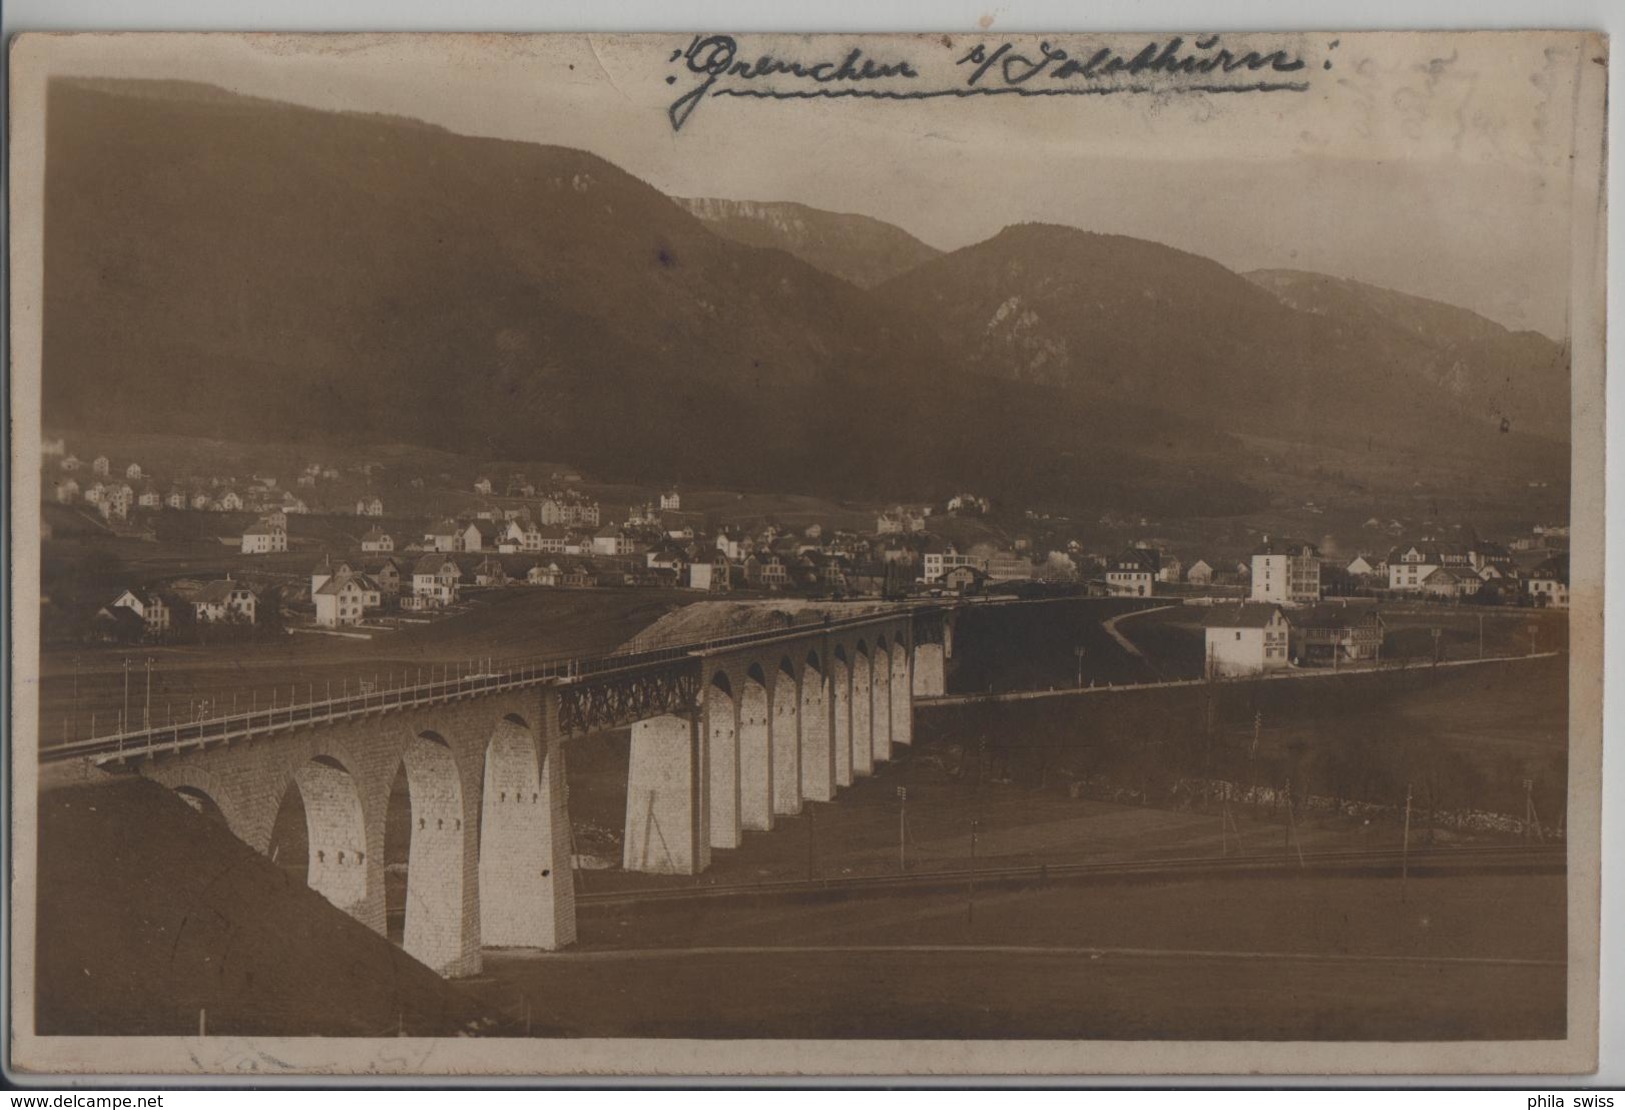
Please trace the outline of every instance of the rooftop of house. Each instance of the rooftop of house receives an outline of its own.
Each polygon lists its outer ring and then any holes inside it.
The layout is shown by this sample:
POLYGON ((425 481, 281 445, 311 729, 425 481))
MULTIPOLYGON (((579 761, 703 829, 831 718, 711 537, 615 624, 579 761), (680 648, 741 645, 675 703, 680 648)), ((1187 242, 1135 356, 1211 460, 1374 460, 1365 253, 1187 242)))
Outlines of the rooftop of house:
POLYGON ((1370 601, 1354 600, 1338 600, 1292 609, 1285 614, 1291 626, 1299 629, 1318 628, 1341 628, 1379 623, 1380 618, 1376 604, 1370 601))
POLYGON ((1320 550, 1314 545, 1305 541, 1278 537, 1274 538, 1266 536, 1260 544, 1253 549, 1252 554, 1256 556, 1287 555, 1309 555, 1318 557, 1320 550))
POLYGON ((1205 628, 1265 628, 1282 611, 1277 604, 1244 602, 1215 608, 1206 613, 1203 622, 1205 628))
POLYGON ((194 602, 203 603, 220 603, 229 600, 235 591, 246 591, 251 597, 255 593, 245 582, 229 579, 222 579, 206 583, 194 596, 194 602))

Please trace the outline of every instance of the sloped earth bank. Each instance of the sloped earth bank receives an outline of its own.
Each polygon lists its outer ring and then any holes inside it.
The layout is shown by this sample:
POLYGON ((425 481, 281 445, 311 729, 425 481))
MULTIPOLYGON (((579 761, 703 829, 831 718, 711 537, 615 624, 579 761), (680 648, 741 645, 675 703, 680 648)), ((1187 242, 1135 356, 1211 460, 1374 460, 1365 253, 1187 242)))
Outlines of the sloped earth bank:
POLYGON ((494 1016, 461 987, 440 977, 297 881, 169 791, 144 779, 117 778, 47 789, 40 796, 36 1026, 41 1035, 197 1035, 201 1009, 209 1035, 444 1036, 499 1031, 494 1016))

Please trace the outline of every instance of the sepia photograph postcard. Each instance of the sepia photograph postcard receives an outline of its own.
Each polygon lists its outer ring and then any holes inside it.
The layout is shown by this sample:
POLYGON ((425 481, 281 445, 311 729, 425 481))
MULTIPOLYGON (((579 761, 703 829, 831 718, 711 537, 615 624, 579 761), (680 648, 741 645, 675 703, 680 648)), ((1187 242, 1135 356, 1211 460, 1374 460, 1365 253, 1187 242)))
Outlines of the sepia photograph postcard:
POLYGON ((10 1074, 28 1077, 710 1077, 1589 1073, 1597 1069, 1601 853, 1606 35, 1578 31, 1001 34, 975 33, 296 34, 27 33, 10 40, 10 1074))

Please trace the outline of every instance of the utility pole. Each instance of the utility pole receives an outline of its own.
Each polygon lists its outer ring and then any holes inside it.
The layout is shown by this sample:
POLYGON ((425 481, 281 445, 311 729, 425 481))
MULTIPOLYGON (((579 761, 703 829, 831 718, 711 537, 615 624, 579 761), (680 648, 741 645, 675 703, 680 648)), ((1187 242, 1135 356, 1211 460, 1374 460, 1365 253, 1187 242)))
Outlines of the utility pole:
POLYGON ((900 871, 906 872, 907 868, 906 851, 906 812, 907 788, 903 786, 896 787, 896 793, 900 803, 899 818, 899 849, 900 871))
POLYGON ((1532 831, 1535 839, 1544 842, 1543 830, 1540 824, 1532 794, 1533 780, 1526 777, 1523 781, 1526 796, 1525 840, 1529 839, 1532 831))
POLYGON ((1532 622, 1528 628, 1530 636, 1530 646, 1529 653, 1532 657, 1536 652, 1536 640, 1537 626, 1532 622))
POLYGON ((1409 836, 1412 802, 1412 789, 1411 784, 1407 782, 1407 792, 1405 805, 1402 848, 1401 900, 1405 902, 1406 892, 1406 882, 1408 875, 1408 856, 1409 836))
POLYGON ((145 660, 146 670, 146 684, 143 726, 146 730, 151 728, 151 685, 153 661, 149 655, 145 660))
POLYGON ((126 656, 124 662, 124 696, 123 709, 120 720, 120 728, 121 732, 127 729, 129 717, 129 676, 130 660, 126 656))
POLYGON ((969 898, 967 910, 967 924, 973 924, 974 920, 976 862, 976 843, 979 818, 973 817, 970 821, 970 859, 969 898))
POLYGON ((807 876, 809 881, 815 880, 815 846, 814 829, 816 806, 810 799, 806 805, 808 820, 807 859, 807 876))
POLYGON ((1086 647, 1082 645, 1078 645, 1074 647, 1074 651, 1077 661, 1077 688, 1081 689, 1083 686, 1083 665, 1086 652, 1086 647))
POLYGON ((1478 614, 1478 657, 1481 661, 1485 656, 1484 633, 1484 613, 1478 614))

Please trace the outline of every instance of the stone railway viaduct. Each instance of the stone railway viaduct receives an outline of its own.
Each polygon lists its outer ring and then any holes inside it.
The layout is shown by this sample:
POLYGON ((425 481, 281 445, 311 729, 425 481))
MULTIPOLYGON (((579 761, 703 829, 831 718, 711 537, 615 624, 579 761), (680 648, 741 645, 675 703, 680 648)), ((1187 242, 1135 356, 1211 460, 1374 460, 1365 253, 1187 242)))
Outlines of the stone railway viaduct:
POLYGON ((404 948, 447 977, 478 973, 483 945, 557 949, 575 940, 575 905, 565 764, 569 738, 602 729, 632 727, 623 863, 628 869, 693 874, 708 868, 713 850, 737 847, 745 830, 770 830, 777 815, 799 813, 805 799, 826 801, 912 739, 912 698, 943 695, 946 661, 952 650, 953 609, 900 607, 880 613, 598 659, 490 668, 490 672, 70 745, 46 758, 84 756, 109 769, 129 770, 171 787, 260 852, 269 852, 277 814, 289 789, 297 790, 306 814, 309 886, 369 927, 385 932, 385 824, 393 782, 404 765, 411 811, 404 948))

